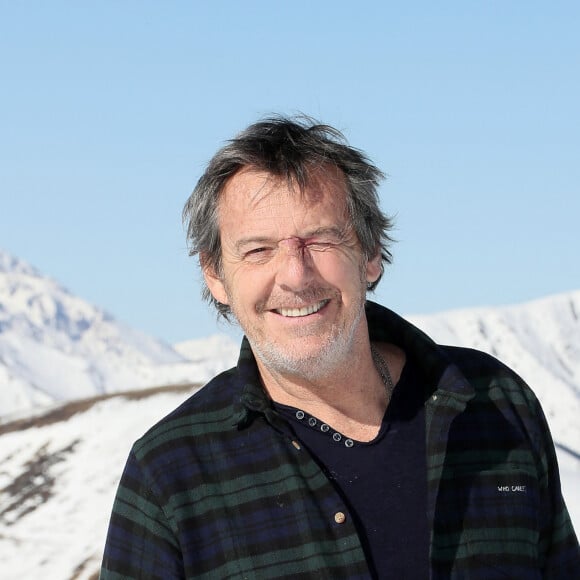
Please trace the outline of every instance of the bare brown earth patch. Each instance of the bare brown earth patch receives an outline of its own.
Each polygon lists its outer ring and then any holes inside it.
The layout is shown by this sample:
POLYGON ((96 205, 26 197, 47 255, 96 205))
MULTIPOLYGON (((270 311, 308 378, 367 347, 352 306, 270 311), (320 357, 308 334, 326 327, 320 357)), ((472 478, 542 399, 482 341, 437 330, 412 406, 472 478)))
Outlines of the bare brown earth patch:
POLYGON ((181 384, 155 387, 143 389, 126 391, 119 393, 112 393, 89 398, 76 400, 59 406, 44 413, 8 422, 4 424, 0 424, 0 435, 10 432, 19 431, 31 428, 36 428, 67 420, 75 415, 86 411, 96 404, 102 401, 114 398, 122 398, 128 400, 137 400, 163 393, 170 393, 193 392, 202 386, 202 384, 194 383, 181 384))

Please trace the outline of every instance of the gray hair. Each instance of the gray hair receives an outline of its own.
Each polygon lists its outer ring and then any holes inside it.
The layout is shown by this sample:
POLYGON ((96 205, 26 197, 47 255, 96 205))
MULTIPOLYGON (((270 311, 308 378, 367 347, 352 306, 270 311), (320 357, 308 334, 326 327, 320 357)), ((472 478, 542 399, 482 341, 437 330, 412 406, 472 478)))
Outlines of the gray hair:
MULTIPOLYGON (((248 167, 263 171, 297 185, 301 192, 308 186, 310 172, 313 168, 328 165, 336 167, 345 177, 347 188, 347 206, 352 224, 367 260, 375 257, 380 248, 381 256, 381 274, 376 281, 368 285, 368 290, 374 290, 383 274, 385 264, 390 264, 393 258, 389 248, 393 240, 389 234, 393 226, 392 220, 381 211, 377 191, 378 185, 385 175, 373 165, 362 151, 349 146, 343 134, 333 127, 321 124, 306 116, 289 118, 279 117, 268 118, 251 125, 231 140, 214 155, 184 206, 183 215, 190 255, 200 255, 201 265, 221 274, 222 254, 218 215, 220 196, 228 180, 241 168, 248 167)), ((227 318, 231 311, 229 306, 215 301, 205 283, 202 292, 203 298, 214 304, 220 314, 227 318)))

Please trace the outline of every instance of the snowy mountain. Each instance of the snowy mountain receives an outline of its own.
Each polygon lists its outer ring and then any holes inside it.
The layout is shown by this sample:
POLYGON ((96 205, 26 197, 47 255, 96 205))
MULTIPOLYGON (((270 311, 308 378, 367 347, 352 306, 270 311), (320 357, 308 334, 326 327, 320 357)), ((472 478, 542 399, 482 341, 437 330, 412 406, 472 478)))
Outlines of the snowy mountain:
MULTIPOLYGON (((115 321, 112 316, 70 293, 55 281, 24 262, 0 250, 0 421, 60 402, 107 393, 167 384, 190 382, 205 382, 218 370, 222 370, 224 357, 220 357, 221 366, 216 366, 215 357, 195 353, 195 344, 190 344, 186 355, 180 354, 170 346, 115 321)), ((226 337, 216 337, 213 345, 230 354, 226 358, 228 367, 235 362, 233 342, 226 337)))

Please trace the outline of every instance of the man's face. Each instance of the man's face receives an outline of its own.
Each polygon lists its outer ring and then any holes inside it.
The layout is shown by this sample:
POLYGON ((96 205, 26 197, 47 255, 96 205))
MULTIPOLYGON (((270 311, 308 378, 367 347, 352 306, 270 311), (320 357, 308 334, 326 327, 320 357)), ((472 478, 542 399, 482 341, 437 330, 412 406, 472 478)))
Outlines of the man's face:
POLYGON ((302 193, 283 180, 261 171, 243 168, 227 182, 220 201, 219 214, 223 268, 220 276, 206 269, 203 274, 215 299, 229 305, 249 340, 259 362, 271 371, 313 378, 326 372, 344 360, 355 344, 367 336, 364 308, 367 282, 375 281, 380 275, 380 254, 368 262, 364 257, 347 212, 344 176, 332 168, 314 170, 310 176, 309 185, 302 193))

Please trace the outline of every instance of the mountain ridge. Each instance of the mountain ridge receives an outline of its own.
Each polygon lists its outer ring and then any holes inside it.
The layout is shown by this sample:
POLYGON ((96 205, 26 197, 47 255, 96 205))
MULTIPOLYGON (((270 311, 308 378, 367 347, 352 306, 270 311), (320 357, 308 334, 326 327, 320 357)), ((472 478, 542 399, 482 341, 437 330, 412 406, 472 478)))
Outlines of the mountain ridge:
MULTIPOLYGON (((192 360, 176 351, 173 347, 119 322, 110 314, 73 295, 57 282, 23 261, 0 250, 0 420, 25 414, 35 409, 78 398, 162 384, 185 382, 205 382, 215 373, 215 362, 206 356, 192 360)), ((222 350, 231 352, 233 341, 222 336, 222 350)))

